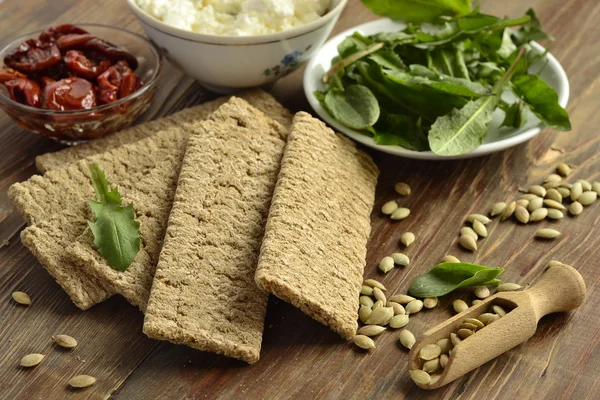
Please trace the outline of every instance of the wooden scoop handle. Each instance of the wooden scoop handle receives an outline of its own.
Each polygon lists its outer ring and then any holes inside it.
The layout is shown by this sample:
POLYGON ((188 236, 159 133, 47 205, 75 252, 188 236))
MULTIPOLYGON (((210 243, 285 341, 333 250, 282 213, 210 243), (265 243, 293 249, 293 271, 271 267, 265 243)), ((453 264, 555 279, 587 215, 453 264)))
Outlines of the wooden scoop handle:
POLYGON ((584 281, 582 277, 577 270, 570 266, 566 265, 557 265, 549 268, 532 288, 526 291, 529 295, 531 300, 531 304, 536 314, 538 320, 545 315, 556 312, 565 312, 576 308, 583 303, 586 293, 586 289, 584 281))

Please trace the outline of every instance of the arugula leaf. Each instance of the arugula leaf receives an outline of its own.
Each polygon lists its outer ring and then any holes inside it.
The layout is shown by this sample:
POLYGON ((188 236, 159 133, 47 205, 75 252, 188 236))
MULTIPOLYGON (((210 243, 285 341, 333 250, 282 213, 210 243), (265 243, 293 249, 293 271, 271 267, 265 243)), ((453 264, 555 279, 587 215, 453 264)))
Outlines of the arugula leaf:
POLYGON ((517 46, 513 43, 510 32, 507 28, 502 31, 502 37, 500 46, 497 51, 497 53, 500 58, 506 59, 517 50, 517 46))
POLYGON ((529 107, 534 114, 547 125, 557 130, 563 131, 567 131, 571 130, 571 125, 567 111, 558 103, 558 95, 549 85, 536 75, 523 75, 512 81, 515 94, 521 98, 529 107))
POLYGON ((132 202, 123 208, 121 197, 116 187, 109 191, 108 184, 103 172, 96 163, 88 166, 93 186, 98 200, 87 200, 95 217, 93 222, 87 221, 94 236, 94 244, 100 253, 111 267, 120 271, 125 271, 133 261, 139 250, 141 243, 139 231, 140 223, 136 221, 132 202))
POLYGON ((530 17, 530 23, 521 27, 517 32, 513 32, 513 36, 517 45, 521 45, 527 43, 531 41, 546 40, 554 40, 554 37, 547 33, 543 31, 541 24, 535 13, 533 9, 530 8, 525 14, 530 17))
POLYGON ((527 108, 522 101, 518 101, 511 105, 505 104, 500 105, 500 109, 501 107, 505 113, 505 117, 500 127, 505 126, 513 128, 519 128, 523 126, 527 121, 527 108))
POLYGON ((361 130, 373 125, 379 119, 380 111, 379 105, 377 100, 369 88, 362 85, 353 84, 347 87, 344 91, 336 90, 330 90, 325 96, 324 101, 333 117, 341 123, 351 128, 361 130))
POLYGON ((474 82, 461 78, 456 78, 449 76, 437 74, 423 66, 415 65, 411 65, 409 73, 401 71, 383 71, 384 75, 395 81, 404 85, 421 86, 433 89, 442 93, 458 96, 469 97, 474 97, 476 98, 492 94, 490 90, 478 82, 474 82))
POLYGON ((409 22, 424 22, 431 21, 436 17, 443 15, 460 15, 469 13, 471 10, 471 0, 362 0, 364 5, 376 14, 388 17, 395 20, 403 20, 409 22))
POLYGON ((492 268, 479 265, 460 262, 462 263, 441 263, 426 273, 416 278, 411 285, 409 289, 409 294, 413 296, 422 298, 429 297, 440 297, 460 288, 467 287, 487 285, 496 285, 500 283, 496 278, 505 271, 501 268, 492 268))

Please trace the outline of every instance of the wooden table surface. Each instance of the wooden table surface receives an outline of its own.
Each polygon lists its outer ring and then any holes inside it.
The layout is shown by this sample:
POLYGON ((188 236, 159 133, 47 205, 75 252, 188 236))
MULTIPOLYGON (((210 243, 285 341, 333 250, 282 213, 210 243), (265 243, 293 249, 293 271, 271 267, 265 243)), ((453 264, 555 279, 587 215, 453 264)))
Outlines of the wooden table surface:
MULTIPOLYGON (((600 179, 600 112, 600 3, 596 0, 483 0, 483 11, 517 17, 533 6, 547 30, 558 39, 550 47, 569 75, 571 92, 568 109, 574 129, 566 134, 547 130, 528 143, 494 155, 465 161, 421 162, 372 153, 382 172, 378 187, 365 276, 381 279, 391 292, 405 292, 413 278, 435 265, 443 254, 453 254, 466 261, 507 268, 503 279, 525 284, 539 278, 550 258, 574 265, 585 278, 589 293, 586 301, 576 312, 543 318, 533 339, 445 387, 428 393, 414 386, 407 374, 407 353, 397 344, 397 334, 388 332, 376 340, 378 349, 367 355, 288 304, 270 298, 261 360, 253 366, 212 354, 149 339, 141 332, 143 315, 118 296, 85 312, 78 310, 18 239, 24 223, 5 195, 9 185, 35 175, 34 156, 61 148, 58 144, 18 127, 0 112, 0 242, 8 241, 0 250, 0 397, 4 399, 102 399, 112 397, 119 399, 291 398, 360 399, 447 399, 451 398, 598 399, 600 362, 600 294, 597 290, 600 273, 600 204, 587 208, 581 216, 543 225, 556 226, 564 235, 558 240, 543 243, 532 238, 537 227, 493 222, 490 237, 482 241, 476 255, 457 248, 457 234, 465 216, 473 212, 487 212, 494 202, 516 197, 518 188, 540 182, 561 160, 577 166, 573 178, 600 179), (398 249, 399 234, 410 229, 418 239, 407 251, 412 260, 411 266, 380 277, 375 266, 382 257, 398 249), (410 183, 414 193, 402 202, 413 211, 411 217, 402 222, 391 222, 377 211, 385 201, 394 198, 393 183, 400 180, 410 183), (79 392, 68 390, 67 381, 77 373, 97 376, 97 385, 79 392), (69 333, 81 343, 74 351, 60 351, 50 342, 51 334, 69 333), (18 368, 21 356, 34 352, 45 353, 48 358, 34 370, 18 368), (14 304, 9 294, 18 289, 30 293, 34 304, 26 309, 14 304)), ((0 0, 0 46, 19 35, 53 24, 86 22, 109 23, 142 32, 124 0, 0 0)), ((149 119, 201 102, 214 96, 168 65, 157 100, 145 117, 149 119)), ((301 86, 300 70, 274 85, 273 94, 293 110, 309 110, 301 86)), ((415 315, 408 326, 417 335, 449 317, 452 296, 446 296, 436 309, 415 315)), ((350 1, 335 30, 340 31, 375 18, 356 0, 350 1)))

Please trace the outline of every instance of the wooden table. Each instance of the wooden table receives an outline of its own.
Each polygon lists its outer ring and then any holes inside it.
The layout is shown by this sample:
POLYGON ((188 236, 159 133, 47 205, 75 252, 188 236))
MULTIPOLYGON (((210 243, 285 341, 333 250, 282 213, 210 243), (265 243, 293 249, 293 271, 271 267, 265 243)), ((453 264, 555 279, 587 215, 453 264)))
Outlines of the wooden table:
MULTIPOLYGON (((544 242, 533 240, 535 226, 520 226, 511 222, 492 224, 490 237, 480 243, 480 251, 472 255, 457 248, 457 232, 470 212, 487 212, 494 202, 516 196, 519 187, 537 183, 562 160, 576 165, 575 178, 600 179, 600 114, 597 109, 600 102, 600 2, 593 0, 484 0, 483 11, 515 17, 534 6, 547 31, 558 38, 550 47, 566 70, 571 83, 570 113, 574 130, 565 134, 547 130, 529 142, 504 152, 472 160, 441 162, 421 162, 372 153, 381 169, 365 276, 380 278, 392 292, 405 291, 413 278, 436 264, 442 255, 453 254, 464 260, 506 268, 504 279, 525 284, 538 278, 550 258, 574 265, 586 279, 589 296, 577 312, 543 318, 535 336, 527 342, 448 386, 430 393, 414 386, 407 374, 407 353, 397 344, 397 334, 388 332, 377 339, 377 350, 367 355, 288 304, 270 298, 261 360, 253 366, 219 356, 149 339, 141 333, 143 315, 118 296, 85 312, 79 311, 21 243, 18 234, 25 224, 5 195, 9 185, 35 174, 34 156, 59 149, 59 144, 19 128, 0 113, 0 242, 9 241, 0 251, 0 398, 9 399, 116 398, 120 399, 291 398, 419 399, 462 398, 598 399, 600 362, 599 282, 600 234, 600 204, 591 205, 581 216, 554 223, 564 234, 559 240, 544 242), (375 266, 382 257, 398 249, 399 234, 409 230, 417 234, 417 242, 406 251, 412 259, 411 267, 380 277, 375 266), (377 211, 385 201, 394 198, 393 183, 400 180, 410 183, 414 193, 403 202, 414 211, 409 219, 392 224, 377 211), (70 377, 83 373, 98 377, 97 385, 77 393, 66 388, 70 377), (78 338, 80 345, 74 351, 59 351, 49 337, 64 332, 78 338), (46 361, 32 371, 18 368, 19 358, 31 352, 45 353, 46 361), (34 298, 32 307, 22 308, 9 299, 14 290, 24 290, 34 298)), ((61 22, 89 22, 108 23, 142 31, 124 0, 6 0, 0 3, 0 46, 26 32, 61 22)), ((163 78, 161 91, 146 118, 154 118, 214 97, 169 65, 163 78)), ((301 70, 279 82, 272 93, 293 110, 309 110, 301 88, 301 70)), ((450 316, 451 295, 433 310, 412 317, 409 327, 416 335, 450 316)), ((352 0, 344 12, 335 31, 376 18, 356 0, 352 0)))

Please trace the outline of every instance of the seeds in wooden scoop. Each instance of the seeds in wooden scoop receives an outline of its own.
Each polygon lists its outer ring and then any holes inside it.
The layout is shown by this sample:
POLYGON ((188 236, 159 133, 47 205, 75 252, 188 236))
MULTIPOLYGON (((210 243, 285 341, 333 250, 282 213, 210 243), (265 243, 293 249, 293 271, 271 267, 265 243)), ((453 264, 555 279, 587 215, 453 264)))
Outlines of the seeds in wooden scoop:
POLYGON ((463 322, 457 327, 460 329, 465 329, 470 330, 474 332, 478 329, 478 325, 473 324, 465 322, 463 322))
POLYGON ((503 221, 511 217, 515 211, 517 206, 516 202, 514 201, 513 201, 508 204, 507 205, 502 214, 501 219, 503 221))
POLYGON ((539 197, 536 197, 530 201, 527 208, 529 210, 528 211, 532 212, 542 207, 543 207, 543 199, 539 197))
POLYGON ((397 329, 402 328, 408 324, 409 320, 409 316, 405 314, 403 315, 396 315, 392 317, 389 323, 389 326, 394 329, 397 329))
POLYGON ((363 295, 359 297, 359 304, 372 308, 374 304, 374 302, 371 298, 371 297, 363 295))
POLYGON ((556 238, 562 234, 558 231, 553 229, 545 228, 546 229, 541 229, 536 232, 536 237, 543 239, 552 239, 556 238))
POLYGON ((501 283, 496 289, 497 292, 514 291, 519 290, 523 287, 522 286, 515 283, 501 283))
POLYGON ((428 309, 431 309, 437 306, 438 302, 438 298, 436 297, 433 297, 429 298, 425 298, 423 301, 423 306, 428 309))
POLYGON ((403 329, 399 334, 399 340, 401 344, 405 347, 409 349, 411 349, 414 344, 415 344, 416 340, 413 334, 409 330, 405 329, 403 329))
POLYGON ((492 309, 495 313, 501 317, 505 316, 506 315, 506 311, 501 306, 497 305, 493 305, 492 308, 492 309))
POLYGON ((572 170, 570 166, 568 164, 564 163, 560 163, 557 167, 557 169, 556 170, 559 175, 563 177, 567 177, 571 172, 572 170))
POLYGON ((79 344, 78 343, 74 338, 68 335, 55 335, 57 336, 52 336, 52 340, 58 345, 64 348, 66 348, 70 349, 75 347, 79 344))
POLYGON ((546 189, 543 187, 539 185, 534 185, 529 188, 529 193, 530 193, 543 198, 546 194, 546 189))
POLYGON ((373 293, 373 287, 365 285, 362 285, 360 294, 361 293, 362 295, 371 296, 373 293))
POLYGON ((435 343, 440 347, 442 354, 447 353, 451 350, 453 346, 451 341, 447 338, 444 338, 439 340, 435 343))
POLYGON ((358 313, 360 321, 364 323, 366 323, 369 317, 372 312, 372 309, 369 307, 362 305, 359 309, 358 313))
POLYGON ((479 320, 475 318, 464 318, 466 319, 462 322, 466 323, 471 324, 476 326, 476 329, 480 329, 486 326, 479 320))
POLYGON ((564 216, 563 212, 557 209, 551 208, 549 208, 547 217, 550 219, 556 220, 558 219, 562 219, 564 216))
POLYGON ((379 281, 372 279, 368 279, 364 281, 364 285, 366 285, 372 287, 372 288, 377 287, 383 291, 386 291, 386 289, 383 284, 382 285, 379 281))
POLYGON ((467 304, 462 300, 458 299, 455 299, 452 304, 453 308, 456 313, 460 313, 467 310, 469 308, 467 304))
POLYGON ((405 306, 406 315, 418 313, 422 310, 424 303, 420 300, 414 300, 410 302, 405 306))
POLYGON ((476 299, 472 301, 472 306, 474 306, 482 302, 482 300, 476 299))
POLYGON ((541 220, 545 219, 548 215, 548 209, 544 208, 540 208, 535 210, 530 214, 530 221, 535 222, 541 221, 541 220))
POLYGON ((462 227, 460 231, 460 236, 464 235, 472 237, 474 240, 478 240, 479 238, 478 234, 477 234, 473 228, 469 227, 462 227))
POLYGON ((430 344, 421 348, 419 352, 419 357, 424 360, 431 360, 437 358, 441 353, 441 348, 436 344, 430 344))
POLYGON ((498 202, 494 204, 490 212, 490 215, 493 217, 502 214, 502 213, 506 207, 506 203, 504 202, 498 202))
POLYGON ((570 190, 570 197, 572 201, 577 201, 583 192, 583 188, 580 182, 575 182, 577 183, 574 183, 570 190))
POLYGON ((488 313, 484 313, 477 317, 478 321, 479 320, 487 326, 488 325, 500 317, 496 314, 488 313))
POLYGON ((440 369, 440 359, 441 358, 437 357, 436 358, 424 362, 423 367, 423 371, 430 373, 432 373, 440 369))
POLYGON ((389 201, 384 204, 381 209, 381 212, 386 215, 390 215, 399 207, 397 203, 398 202, 391 200, 393 201, 389 201))
POLYGON ((387 257, 383 257, 378 266, 378 267, 382 272, 386 273, 390 271, 394 268, 394 259, 389 256, 385 256, 387 257))
POLYGON ((555 189, 553 188, 551 189, 549 189, 546 194, 546 198, 549 199, 559 202, 559 203, 563 201, 562 195, 555 189))
POLYGON ((450 357, 446 354, 442 354, 440 357, 440 364, 441 368, 445 368, 448 362, 449 358, 450 357))
POLYGON ((388 301, 387 304, 388 307, 392 307, 393 310, 395 315, 403 315, 406 313, 404 308, 401 304, 394 302, 388 301))
POLYGON ((476 220, 473 221, 473 229, 477 235, 478 235, 482 237, 486 237, 489 235, 485 226, 481 221, 476 219, 476 220))
POLYGON ((376 309, 384 306, 384 302, 381 300, 377 300, 374 304, 372 308, 372 311, 376 310, 376 309))
POLYGON ((460 338, 464 340, 465 339, 472 335, 474 333, 472 330, 466 329, 462 328, 464 329, 459 329, 457 332, 457 334, 460 338))
POLYGON ((74 388, 85 388, 91 386, 97 381, 94 377, 87 375, 79 375, 74 377, 69 380, 69 385, 74 388))
POLYGON ((579 201, 575 201, 569 206, 569 210, 570 214, 575 216, 580 215, 583 211, 583 206, 579 201))
POLYGON ((386 328, 378 325, 367 325, 358 329, 357 334, 371 337, 372 336, 376 336, 380 334, 384 331, 386 330, 386 328))
POLYGON ((376 287, 373 290, 373 294, 376 300, 382 301, 384 305, 385 304, 388 302, 385 295, 382 290, 376 287))
POLYGON ((429 385, 431 382, 431 376, 426 372, 422 370, 414 369, 416 370, 409 370, 409 373, 412 380, 416 383, 420 385, 429 385))
POLYGON ((404 266, 408 266, 410 262, 410 261, 409 257, 402 253, 392 253, 391 257, 393 261, 396 265, 404 266))
POLYGON ((24 356, 20 361, 20 365, 23 367, 27 368, 34 367, 41 363, 42 361, 45 357, 45 355, 37 353, 32 353, 34 354, 29 354, 24 356))
POLYGON ((389 299, 389 301, 394 302, 401 304, 407 304, 412 301, 417 299, 413 297, 408 295, 402 294, 395 294, 397 295, 392 295, 389 299))
POLYGON ((584 206, 588 206, 594 203, 597 199, 598 195, 596 192, 592 191, 586 191, 581 194, 581 195, 578 200, 578 202, 582 204, 584 206))
POLYGON ((450 339, 453 345, 456 346, 463 340, 455 333, 451 333, 450 335, 450 339))
POLYGON ((415 240, 415 235, 411 232, 406 232, 402 234, 400 240, 403 245, 407 247, 409 247, 415 240))
POLYGON ((410 214, 410 209, 402 207, 398 207, 391 215, 391 219, 394 220, 401 220, 407 218, 410 214))
POLYGON ((390 307, 380 307, 375 309, 374 309, 366 321, 366 325, 383 325, 387 324, 394 315, 394 310, 390 307))
POLYGON ((403 182, 399 182, 395 184, 394 188, 396 192, 402 196, 407 196, 411 194, 411 189, 409 185, 403 182))
POLYGON ((475 288, 474 291, 475 296, 481 299, 484 299, 490 296, 490 291, 488 287, 484 286, 479 286, 475 288))
POLYGON ((472 214, 467 217, 467 221, 472 223, 476 220, 481 222, 483 224, 487 224, 491 222, 491 221, 487 216, 480 214, 472 214))
POLYGON ((24 292, 18 291, 12 293, 12 297, 15 302, 21 305, 29 306, 32 303, 30 298, 28 294, 24 292))
POLYGON ((459 239, 459 242, 463 248, 464 248, 471 251, 477 251, 477 244, 475 240, 473 237, 465 235, 461 235, 459 239))

